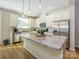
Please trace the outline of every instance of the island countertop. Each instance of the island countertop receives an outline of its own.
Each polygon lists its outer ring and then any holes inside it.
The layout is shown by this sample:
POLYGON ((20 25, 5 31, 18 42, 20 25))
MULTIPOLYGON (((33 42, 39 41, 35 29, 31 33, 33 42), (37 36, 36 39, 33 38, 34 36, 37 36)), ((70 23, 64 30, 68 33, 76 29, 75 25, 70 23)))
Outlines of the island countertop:
POLYGON ((58 36, 54 35, 51 33, 44 33, 47 35, 44 37, 38 37, 33 33, 24 33, 20 34, 20 36, 32 41, 40 44, 48 47, 51 48, 58 50, 62 48, 65 42, 67 37, 63 36, 58 36))

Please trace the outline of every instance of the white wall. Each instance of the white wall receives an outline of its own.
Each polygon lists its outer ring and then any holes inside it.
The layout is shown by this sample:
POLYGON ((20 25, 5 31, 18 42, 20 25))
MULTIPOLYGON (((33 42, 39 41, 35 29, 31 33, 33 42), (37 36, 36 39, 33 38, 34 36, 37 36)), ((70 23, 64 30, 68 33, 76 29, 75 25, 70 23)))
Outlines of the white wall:
POLYGON ((79 49, 79 0, 76 0, 75 9, 75 31, 76 39, 75 37, 76 41, 75 44, 76 42, 76 47, 78 47, 79 49))
POLYGON ((70 7, 70 13, 69 11, 70 19, 70 50, 76 51, 75 50, 75 6, 74 5, 70 7))
POLYGON ((0 46, 1 44, 1 10, 0 12, 0 46))
POLYGON ((10 32, 9 34, 10 30, 10 16, 9 12, 3 11, 2 10, 0 14, 2 15, 0 15, 1 19, 1 24, 0 22, 1 28, 0 26, 1 30, 1 45, 3 41, 3 40, 8 39, 10 39, 10 32))

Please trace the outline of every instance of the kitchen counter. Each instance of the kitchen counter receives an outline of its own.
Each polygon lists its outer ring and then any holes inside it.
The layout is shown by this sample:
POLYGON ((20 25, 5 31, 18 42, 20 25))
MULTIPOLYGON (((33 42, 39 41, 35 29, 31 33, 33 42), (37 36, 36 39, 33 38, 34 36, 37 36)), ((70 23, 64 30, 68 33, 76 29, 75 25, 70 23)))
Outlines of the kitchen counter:
POLYGON ((38 37, 34 34, 36 33, 24 33, 19 35, 27 39, 35 42, 41 44, 50 48, 57 49, 58 49, 58 50, 62 48, 65 41, 66 41, 66 37, 64 36, 58 36, 54 35, 51 33, 44 33, 47 35, 44 37, 38 37))
POLYGON ((38 59, 64 59, 65 51, 65 45, 66 37, 62 36, 56 36, 51 33, 44 33, 47 35, 44 37, 37 37, 34 32, 30 32, 32 33, 23 33, 19 34, 22 38, 24 41, 24 48, 28 51, 38 59))

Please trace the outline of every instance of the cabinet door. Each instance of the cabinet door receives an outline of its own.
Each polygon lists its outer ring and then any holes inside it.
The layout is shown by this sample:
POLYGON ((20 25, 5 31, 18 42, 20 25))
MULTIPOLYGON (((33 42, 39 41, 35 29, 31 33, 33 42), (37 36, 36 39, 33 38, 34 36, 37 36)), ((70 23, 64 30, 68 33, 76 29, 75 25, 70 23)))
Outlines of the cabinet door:
POLYGON ((2 14, 1 23, 2 21, 1 26, 1 39, 2 41, 6 39, 10 39, 10 13, 6 11, 2 11, 2 12, 1 16, 2 14))
POLYGON ((27 50, 38 59, 63 59, 63 50, 60 50, 60 51, 49 48, 40 44, 36 42, 30 41, 32 40, 24 39, 25 43, 24 41, 24 48, 27 50))

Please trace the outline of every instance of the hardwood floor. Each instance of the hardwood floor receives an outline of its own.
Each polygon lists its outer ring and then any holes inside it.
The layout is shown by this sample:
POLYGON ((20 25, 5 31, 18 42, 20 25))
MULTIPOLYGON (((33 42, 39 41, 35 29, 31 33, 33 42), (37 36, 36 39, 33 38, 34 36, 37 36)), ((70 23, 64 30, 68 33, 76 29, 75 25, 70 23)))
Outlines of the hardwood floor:
MULTIPOLYGON (((0 46, 0 59, 36 59, 36 58, 23 48, 22 44, 15 44, 11 46, 0 46)), ((79 59, 79 49, 76 49, 76 52, 68 51, 66 51, 65 59, 79 59)))
POLYGON ((37 59, 22 47, 23 46, 18 45, 14 45, 10 46, 0 46, 0 59, 37 59))
POLYGON ((65 59, 79 59, 79 47, 78 49, 77 47, 76 52, 70 51, 66 51, 65 59))

